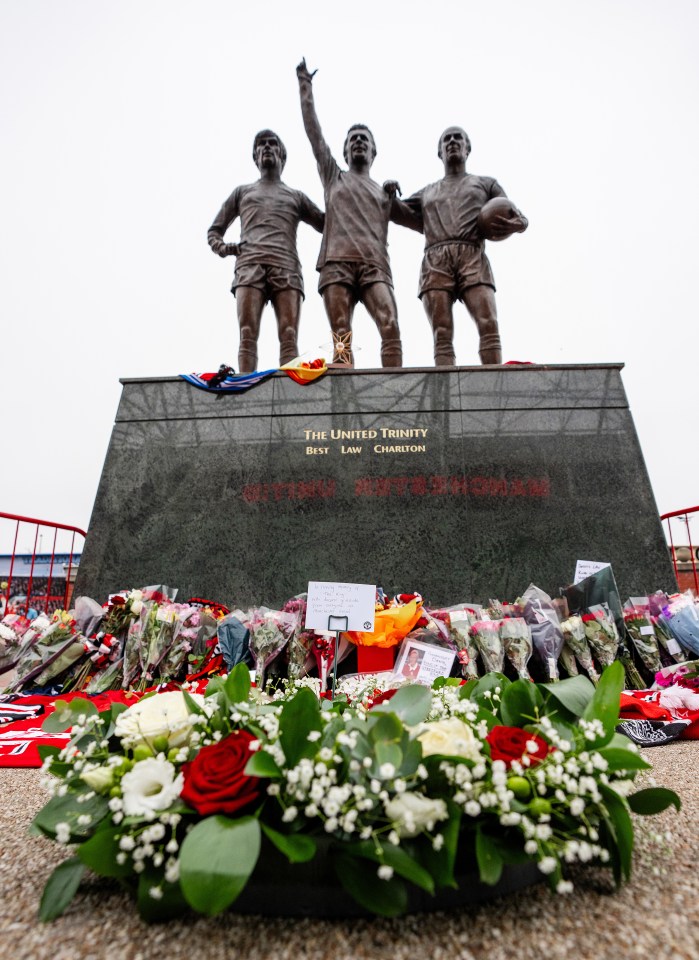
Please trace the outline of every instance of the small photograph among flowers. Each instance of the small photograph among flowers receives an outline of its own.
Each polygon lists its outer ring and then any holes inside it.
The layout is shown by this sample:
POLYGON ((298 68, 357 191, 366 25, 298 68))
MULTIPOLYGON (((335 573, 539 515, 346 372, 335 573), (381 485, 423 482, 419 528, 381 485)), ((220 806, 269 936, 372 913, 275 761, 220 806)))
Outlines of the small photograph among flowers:
POLYGON ((404 642, 397 658, 394 670, 394 680, 399 681, 409 680, 430 686, 437 677, 448 677, 453 666, 455 655, 452 650, 435 644, 422 642, 408 637, 404 642))

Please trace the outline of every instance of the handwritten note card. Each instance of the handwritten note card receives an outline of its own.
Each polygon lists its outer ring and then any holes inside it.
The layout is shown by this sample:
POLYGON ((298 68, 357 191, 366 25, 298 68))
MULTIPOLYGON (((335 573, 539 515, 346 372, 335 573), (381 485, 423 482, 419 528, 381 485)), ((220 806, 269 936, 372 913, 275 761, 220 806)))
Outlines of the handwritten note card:
POLYGON ((317 581, 310 581, 308 585, 307 607, 305 623, 305 629, 319 630, 338 629, 373 633, 376 592, 375 585, 317 581), (343 621, 346 616, 348 622, 346 628, 343 621))

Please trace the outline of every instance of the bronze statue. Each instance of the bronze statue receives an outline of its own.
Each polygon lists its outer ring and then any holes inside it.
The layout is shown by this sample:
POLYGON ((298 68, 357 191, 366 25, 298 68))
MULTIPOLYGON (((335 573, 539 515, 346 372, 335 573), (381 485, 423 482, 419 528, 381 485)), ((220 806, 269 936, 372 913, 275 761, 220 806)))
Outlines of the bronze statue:
MULTIPOLYGON (((453 341, 453 304, 456 299, 462 300, 477 326, 480 338, 479 353, 482 364, 501 364, 502 356, 496 309, 494 277, 484 250, 484 238, 501 241, 515 232, 525 231, 529 222, 506 197, 504 190, 493 178, 466 173, 466 162, 471 150, 470 139, 462 128, 455 126, 444 131, 439 140, 438 154, 444 165, 445 178, 419 191, 404 202, 415 214, 415 221, 408 225, 425 233, 425 248, 418 293, 433 329, 435 366, 450 366, 455 364, 453 341)), ((397 189, 394 183, 386 186, 389 195, 397 189)))
POLYGON ((253 158, 261 175, 257 182, 237 187, 223 205, 208 231, 208 241, 213 251, 222 257, 232 255, 237 257, 232 291, 236 297, 240 336, 238 360, 240 373, 254 372, 257 365, 257 345, 263 308, 268 301, 272 302, 277 322, 280 345, 280 364, 288 363, 298 355, 298 328, 301 304, 304 295, 301 267, 296 248, 296 234, 299 221, 306 222, 319 232, 323 231, 324 215, 306 195, 287 186, 280 178, 288 155, 281 140, 272 130, 263 130, 256 135, 253 145, 253 158), (240 243, 226 243, 223 238, 228 228, 238 216, 242 222, 240 243))
MULTIPOLYGON (((387 249, 388 219, 408 225, 394 196, 395 190, 385 190, 370 177, 370 169, 376 155, 376 145, 371 131, 364 124, 354 124, 348 131, 343 150, 344 158, 350 169, 344 171, 339 168, 323 136, 315 109, 312 85, 313 76, 303 59, 297 68, 303 121, 317 164, 325 196, 326 218, 318 264, 319 286, 335 343, 351 344, 352 317, 356 304, 362 302, 377 326, 381 336, 381 360, 384 367, 402 366, 402 350, 392 278, 387 249)), ((343 354, 352 363, 351 349, 343 354)), ((334 361, 339 360, 336 347, 334 361)))

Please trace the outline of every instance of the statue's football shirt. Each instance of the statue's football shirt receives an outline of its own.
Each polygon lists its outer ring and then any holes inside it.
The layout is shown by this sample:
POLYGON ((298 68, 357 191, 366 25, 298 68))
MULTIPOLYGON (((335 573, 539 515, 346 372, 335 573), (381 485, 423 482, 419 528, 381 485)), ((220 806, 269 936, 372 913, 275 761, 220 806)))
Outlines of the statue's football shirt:
POLYGON ((467 174, 454 176, 447 176, 417 192, 405 201, 408 207, 421 217, 425 239, 426 248, 438 243, 460 240, 480 244, 482 240, 477 229, 477 221, 481 208, 492 198, 505 196, 504 190, 496 180, 490 177, 467 174))
POLYGON ((245 241, 236 260, 236 265, 257 264, 286 268, 300 274, 301 268, 296 245, 298 221, 304 221, 320 231, 323 227, 323 214, 313 202, 302 192, 291 188, 279 181, 261 181, 237 187, 225 202, 209 229, 209 236, 213 235, 222 239, 231 223, 239 216, 241 221, 241 241, 245 241))
POLYGON ((362 176, 349 171, 341 170, 324 141, 317 146, 318 168, 325 195, 325 225, 317 267, 318 271, 329 261, 356 261, 374 264, 391 276, 387 249, 388 222, 391 217, 392 200, 380 184, 369 177, 362 176))

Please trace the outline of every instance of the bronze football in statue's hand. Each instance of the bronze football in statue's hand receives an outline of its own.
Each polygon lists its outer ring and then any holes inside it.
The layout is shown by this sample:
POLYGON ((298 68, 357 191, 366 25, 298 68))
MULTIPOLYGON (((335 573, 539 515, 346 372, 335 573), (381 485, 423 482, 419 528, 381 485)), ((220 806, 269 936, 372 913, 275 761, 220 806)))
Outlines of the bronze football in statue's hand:
POLYGON ((522 232, 528 227, 528 221, 507 197, 496 197, 485 204, 479 213, 477 223, 479 234, 485 239, 493 241, 502 241, 516 232, 522 232))

